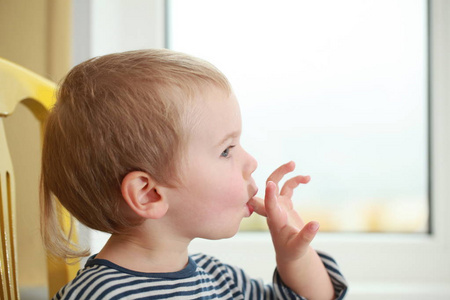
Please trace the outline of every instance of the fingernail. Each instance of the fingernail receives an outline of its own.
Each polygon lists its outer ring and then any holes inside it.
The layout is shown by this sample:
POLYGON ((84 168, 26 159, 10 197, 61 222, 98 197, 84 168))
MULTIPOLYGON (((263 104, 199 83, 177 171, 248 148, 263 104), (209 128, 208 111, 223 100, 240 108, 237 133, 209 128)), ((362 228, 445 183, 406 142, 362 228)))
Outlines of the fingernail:
POLYGON ((288 162, 288 165, 293 169, 295 169, 295 162, 291 160, 292 161, 288 162))
POLYGON ((320 224, 319 223, 314 221, 315 222, 311 222, 310 225, 310 230, 314 232, 318 231, 318 230, 320 226, 320 224))

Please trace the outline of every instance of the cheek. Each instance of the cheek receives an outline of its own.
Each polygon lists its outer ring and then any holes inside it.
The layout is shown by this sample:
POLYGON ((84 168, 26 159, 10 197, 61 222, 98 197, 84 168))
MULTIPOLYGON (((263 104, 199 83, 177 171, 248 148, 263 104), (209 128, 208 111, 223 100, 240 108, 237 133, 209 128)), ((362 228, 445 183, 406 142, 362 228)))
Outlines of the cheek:
POLYGON ((243 201, 248 195, 246 184, 241 172, 232 165, 230 164, 233 162, 220 162, 219 164, 212 162, 205 162, 203 161, 196 164, 197 168, 192 168, 187 175, 186 187, 188 196, 199 205, 209 206, 208 203, 217 207, 223 207, 232 206, 243 201))
POLYGON ((218 191, 218 195, 221 195, 222 200, 224 197, 230 206, 236 203, 241 203, 247 195, 247 191, 243 180, 236 176, 229 178, 222 178, 222 183, 220 187, 220 191, 218 191))

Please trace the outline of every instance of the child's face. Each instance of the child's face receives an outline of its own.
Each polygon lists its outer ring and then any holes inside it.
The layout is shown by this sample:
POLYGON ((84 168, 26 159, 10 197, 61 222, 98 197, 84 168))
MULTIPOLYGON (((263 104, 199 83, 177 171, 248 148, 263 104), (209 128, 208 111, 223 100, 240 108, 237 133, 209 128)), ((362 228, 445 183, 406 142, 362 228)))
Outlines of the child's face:
POLYGON ((199 237, 211 239, 225 238, 233 236, 237 231, 242 218, 247 217, 251 214, 252 210, 247 203, 257 193, 257 188, 252 176, 257 166, 256 160, 243 149, 240 143, 241 127, 241 117, 238 103, 234 95, 230 96, 218 89, 212 89, 202 94, 202 99, 197 102, 198 121, 191 132, 186 155, 187 163, 182 176, 183 187, 179 187, 171 191, 171 203, 168 213, 172 215, 177 231, 182 233, 184 237, 192 238, 199 237))

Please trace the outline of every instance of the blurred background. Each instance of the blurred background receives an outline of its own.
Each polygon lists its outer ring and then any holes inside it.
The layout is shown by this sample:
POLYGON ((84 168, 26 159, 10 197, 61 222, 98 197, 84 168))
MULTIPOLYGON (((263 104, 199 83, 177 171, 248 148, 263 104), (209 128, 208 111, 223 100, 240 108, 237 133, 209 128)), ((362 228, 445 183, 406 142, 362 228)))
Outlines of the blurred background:
MULTIPOLYGON (((446 222, 439 220, 440 213, 447 213, 447 194, 435 189, 448 170, 434 176, 433 161, 441 152, 433 152, 432 136, 440 136, 435 131, 432 106, 433 79, 440 78, 433 65, 447 66, 446 61, 432 62, 443 50, 432 50, 432 38, 440 25, 440 36, 447 36, 449 7, 444 1, 404 0, 275 1, 163 0, 0 0, 0 56, 58 82, 71 67, 91 57, 114 52, 148 48, 168 48, 198 56, 215 64, 230 80, 241 106, 243 121, 242 145, 260 162, 254 176, 262 195, 266 178, 277 166, 290 160, 297 162, 296 174, 311 175, 312 181, 307 185, 299 187, 294 196, 295 205, 306 221, 315 220, 321 222, 321 234, 316 244, 337 256, 355 287, 353 299, 375 299, 370 297, 383 296, 387 299, 411 299, 413 294, 430 299, 450 299, 450 275, 437 261, 448 262, 448 258, 439 256, 448 249, 446 222), (426 288, 414 293, 410 282, 426 282, 426 288), (423 260, 417 267, 417 274, 411 274, 411 264, 423 260), (435 255, 429 264, 422 258, 435 255), (384 286, 385 295, 378 291, 384 286)), ((29 204, 29 198, 36 198, 39 173, 39 154, 24 160, 27 152, 39 153, 39 142, 23 134, 38 129, 35 118, 22 106, 8 121, 7 134, 12 140, 14 166, 21 181, 17 183, 18 215, 24 220, 18 226, 19 233, 20 279, 24 296, 28 286, 40 286, 46 283, 42 274, 45 264, 38 268, 26 268, 45 255, 40 245, 38 222, 36 218, 37 200, 29 204)), ((243 222, 240 234, 234 239, 213 244, 203 240, 192 246, 194 250, 206 248, 236 263, 248 264, 251 273, 269 280, 273 269, 273 260, 264 219, 254 216, 243 222), (246 253, 253 258, 243 262, 246 253), (260 266, 263 258, 268 266, 260 266)), ((94 253, 100 249, 108 236, 81 228, 84 243, 90 245, 94 253)), ((445 159, 438 165, 446 168, 445 159)))

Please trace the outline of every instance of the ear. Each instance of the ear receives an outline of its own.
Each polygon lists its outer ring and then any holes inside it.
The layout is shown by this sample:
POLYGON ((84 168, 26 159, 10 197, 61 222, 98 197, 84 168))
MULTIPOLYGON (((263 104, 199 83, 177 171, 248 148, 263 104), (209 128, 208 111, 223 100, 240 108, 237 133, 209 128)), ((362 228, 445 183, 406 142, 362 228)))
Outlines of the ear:
POLYGON ((138 171, 134 171, 127 174, 123 180, 121 186, 122 195, 125 201, 132 210, 138 215, 146 219, 158 219, 164 216, 168 209, 168 204, 166 200, 158 191, 156 182, 152 179, 150 175, 144 172, 138 171))

